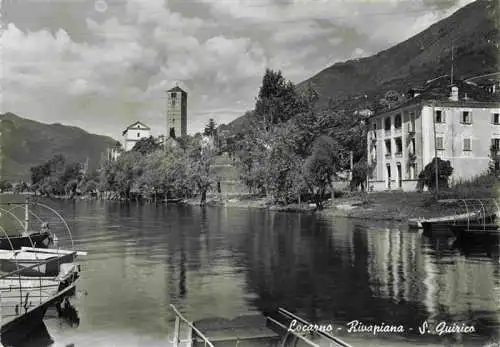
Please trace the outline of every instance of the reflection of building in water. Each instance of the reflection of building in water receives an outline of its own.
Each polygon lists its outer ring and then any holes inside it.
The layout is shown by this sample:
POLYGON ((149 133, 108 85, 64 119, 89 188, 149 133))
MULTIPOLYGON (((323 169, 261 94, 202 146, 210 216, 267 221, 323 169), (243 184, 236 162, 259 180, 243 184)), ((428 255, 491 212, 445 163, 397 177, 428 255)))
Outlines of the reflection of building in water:
POLYGON ((383 297, 391 298, 397 301, 403 299, 409 301, 413 299, 418 295, 417 270, 417 259, 415 248, 417 245, 416 234, 404 234, 397 230, 386 229, 371 233, 367 233, 367 248, 369 253, 368 268, 372 291, 377 295, 383 297))
MULTIPOLYGON (((421 302, 425 305, 429 320, 443 314, 455 317, 462 316, 467 320, 471 312, 491 312, 493 307, 498 307, 499 303, 495 283, 498 285, 499 278, 495 273, 495 267, 499 267, 490 260, 480 259, 476 261, 462 257, 447 250, 443 252, 432 249, 427 245, 422 245, 418 234, 386 229, 371 233, 367 233, 368 269, 371 289, 374 295, 391 299, 396 302, 402 300, 414 302, 421 302)), ((500 317, 494 317, 498 321, 500 317)))

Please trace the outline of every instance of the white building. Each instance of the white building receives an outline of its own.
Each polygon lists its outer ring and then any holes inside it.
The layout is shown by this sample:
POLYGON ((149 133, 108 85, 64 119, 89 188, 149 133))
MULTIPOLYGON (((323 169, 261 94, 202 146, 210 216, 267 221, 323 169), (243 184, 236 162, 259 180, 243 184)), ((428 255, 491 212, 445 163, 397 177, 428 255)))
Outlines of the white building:
POLYGON ((458 98, 458 88, 454 87, 449 100, 437 100, 415 99, 401 106, 376 115, 370 119, 367 135, 368 164, 374 168, 368 178, 368 186, 376 190, 416 190, 419 173, 436 157, 449 161, 453 169, 452 180, 470 179, 487 171, 490 163, 492 150, 500 152, 500 102, 481 102, 458 98))
POLYGON ((146 125, 138 121, 129 126, 124 130, 122 134, 124 138, 124 150, 127 151, 131 150, 140 139, 151 137, 151 128, 146 125))

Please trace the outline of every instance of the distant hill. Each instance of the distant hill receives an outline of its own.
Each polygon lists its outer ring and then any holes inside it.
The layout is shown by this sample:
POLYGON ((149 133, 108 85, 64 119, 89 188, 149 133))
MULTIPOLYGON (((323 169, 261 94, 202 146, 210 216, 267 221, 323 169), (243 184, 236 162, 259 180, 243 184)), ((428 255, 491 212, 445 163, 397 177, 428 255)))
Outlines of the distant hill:
MULTIPOLYGON (((427 81, 446 74, 451 74, 451 49, 454 45, 454 74, 457 79, 465 79, 475 76, 499 71, 500 41, 500 13, 498 0, 479 0, 460 9, 450 16, 436 23, 422 32, 403 42, 370 57, 335 64, 325 69, 314 76, 298 84, 297 88, 301 90, 311 83, 318 92, 320 105, 325 106, 331 98, 336 101, 350 99, 355 103, 355 99, 377 100, 390 90, 404 92, 413 87, 419 87, 427 81)), ((228 127, 239 129, 247 123, 248 114, 230 123, 228 127)))
POLYGON ((83 164, 88 157, 90 170, 98 168, 102 155, 108 147, 113 146, 117 141, 109 137, 91 134, 79 128, 58 124, 46 124, 20 117, 12 113, 0 114, 1 147, 0 168, 1 179, 30 181, 30 168, 51 159, 56 154, 63 154, 68 160, 77 161, 83 164))

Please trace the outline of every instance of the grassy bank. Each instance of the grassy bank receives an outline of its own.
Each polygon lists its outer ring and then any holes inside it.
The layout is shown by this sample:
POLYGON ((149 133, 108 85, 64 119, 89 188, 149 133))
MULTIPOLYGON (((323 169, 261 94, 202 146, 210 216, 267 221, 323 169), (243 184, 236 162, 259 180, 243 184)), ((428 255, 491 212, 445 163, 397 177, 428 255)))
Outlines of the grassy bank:
MULTIPOLYGON (((342 197, 327 201, 323 210, 316 210, 315 205, 307 203, 282 206, 273 205, 266 198, 251 196, 239 196, 223 199, 213 197, 208 199, 207 206, 221 206, 241 208, 258 208, 276 211, 293 212, 314 212, 320 215, 379 220, 387 220, 404 221, 410 218, 427 218, 464 213, 463 204, 459 202, 451 204, 436 200, 432 193, 426 192, 411 192, 394 191, 390 192, 357 193, 346 194, 342 197)), ((470 195, 464 194, 464 190, 452 191, 439 195, 440 199, 470 198, 470 195)), ((199 199, 192 199, 184 202, 191 205, 199 205, 199 199)), ((477 198, 493 198, 494 194, 481 195, 478 193, 477 198)))

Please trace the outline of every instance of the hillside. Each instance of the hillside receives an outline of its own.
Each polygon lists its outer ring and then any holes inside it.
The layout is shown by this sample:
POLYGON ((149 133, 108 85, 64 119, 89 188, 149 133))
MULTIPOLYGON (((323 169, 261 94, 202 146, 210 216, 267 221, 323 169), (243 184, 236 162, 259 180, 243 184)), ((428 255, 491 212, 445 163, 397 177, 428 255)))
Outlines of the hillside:
POLYGON ((9 180, 30 180, 30 168, 51 159, 56 154, 62 154, 70 160, 83 163, 89 158, 89 169, 96 169, 100 163, 101 157, 108 147, 114 145, 117 141, 109 137, 91 134, 79 128, 58 124, 45 124, 20 117, 12 113, 0 114, 1 148, 1 178, 9 180))
POLYGON ((336 99, 366 94, 370 97, 377 97, 389 90, 404 92, 410 87, 421 85, 427 80, 450 73, 451 65, 451 46, 454 45, 454 70, 456 78, 463 79, 479 75, 498 71, 498 62, 500 38, 500 22, 499 1, 479 0, 459 10, 449 17, 441 20, 415 36, 391 48, 370 57, 336 64, 320 72, 316 75, 298 85, 299 89, 305 87, 310 81, 319 92, 321 100, 324 104, 331 98, 336 99))
MULTIPOLYGON (((500 22, 499 0, 479 0, 462 8, 450 16, 434 24, 424 31, 401 43, 370 57, 334 64, 308 79, 298 84, 297 88, 301 90, 311 83, 318 92, 320 105, 325 106, 331 98, 336 101, 344 99, 352 99, 355 104, 357 97, 367 95, 369 100, 377 100, 389 90, 404 92, 413 87, 419 87, 428 80, 451 72, 451 48, 453 42, 455 59, 454 72, 456 79, 465 79, 479 75, 498 71, 498 58, 500 54, 500 22)), ((245 114, 228 125, 234 129, 240 129, 241 125, 247 123, 245 114)))

